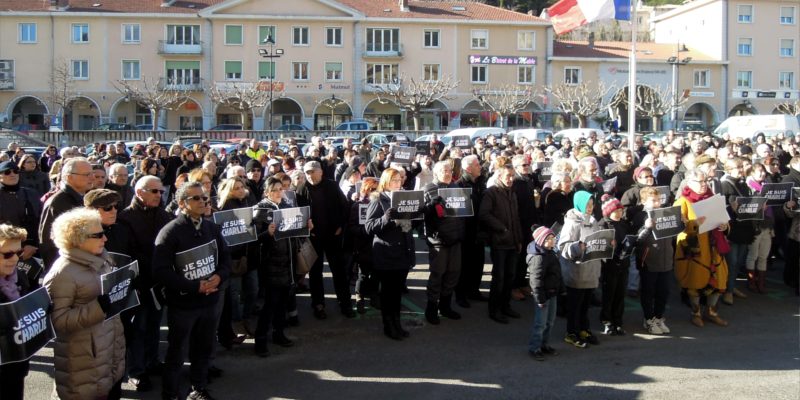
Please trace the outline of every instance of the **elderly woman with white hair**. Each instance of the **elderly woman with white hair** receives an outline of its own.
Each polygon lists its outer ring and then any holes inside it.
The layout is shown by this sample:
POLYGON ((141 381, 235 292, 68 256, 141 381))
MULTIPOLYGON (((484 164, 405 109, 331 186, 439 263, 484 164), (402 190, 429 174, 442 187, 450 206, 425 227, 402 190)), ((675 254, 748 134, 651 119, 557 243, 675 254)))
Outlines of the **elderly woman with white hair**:
MULTIPOLYGON (((29 293, 30 286, 26 274, 17 269, 17 264, 23 253, 22 243, 27 239, 27 233, 25 229, 8 224, 0 224, 0 272, 0 303, 5 303, 15 301, 29 293)), ((0 388, 2 388, 2 398, 12 400, 22 400, 24 396, 24 380, 29 370, 29 360, 0 365, 0 388)))
POLYGON ((101 216, 98 211, 84 208, 77 208, 60 215, 53 224, 52 236, 60 255, 44 279, 44 284, 53 302, 52 320, 57 336, 54 342, 55 392, 60 400, 81 399, 120 399, 121 381, 125 372, 125 342, 123 326, 118 315, 108 318, 109 299, 107 295, 101 295, 100 275, 111 272, 113 267, 105 248, 106 239, 101 222, 101 216))

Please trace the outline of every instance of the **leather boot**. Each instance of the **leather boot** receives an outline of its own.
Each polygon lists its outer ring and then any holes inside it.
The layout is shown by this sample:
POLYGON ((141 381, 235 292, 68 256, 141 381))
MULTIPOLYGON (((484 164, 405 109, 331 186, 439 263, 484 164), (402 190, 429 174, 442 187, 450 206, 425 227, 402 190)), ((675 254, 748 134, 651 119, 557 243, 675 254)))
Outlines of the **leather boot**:
POLYGON ((752 270, 748 270, 747 273, 748 285, 748 289, 752 292, 758 292, 757 285, 757 275, 756 271, 752 270))
POLYGON ((461 315, 457 312, 453 310, 451 305, 452 301, 452 295, 448 295, 450 296, 445 296, 440 298, 439 307, 441 315, 445 317, 450 319, 457 320, 461 319, 461 315))
POLYGON ((702 327, 705 325, 704 324, 700 307, 697 307, 692 310, 692 315, 691 320, 692 324, 693 324, 698 327, 702 327))
POLYGON ((766 271, 757 271, 756 273, 757 285, 758 292, 765 295, 766 291, 765 285, 766 283, 766 271))
POLYGON ((401 340, 401 335, 394 324, 392 316, 386 315, 382 315, 384 330, 384 334, 388 337, 394 340, 401 340))
POLYGON ((728 326, 728 322, 723 319, 719 316, 715 307, 708 307, 708 314, 707 316, 708 320, 715 324, 723 327, 728 326))
POLYGON ((408 338, 410 335, 410 333, 402 327, 400 316, 399 312, 395 313, 392 317, 392 322, 398 332, 402 338, 408 338))
POLYGON ((439 311, 437 302, 429 300, 426 307, 425 314, 426 319, 430 324, 437 325, 441 322, 440 321, 438 314, 439 311))

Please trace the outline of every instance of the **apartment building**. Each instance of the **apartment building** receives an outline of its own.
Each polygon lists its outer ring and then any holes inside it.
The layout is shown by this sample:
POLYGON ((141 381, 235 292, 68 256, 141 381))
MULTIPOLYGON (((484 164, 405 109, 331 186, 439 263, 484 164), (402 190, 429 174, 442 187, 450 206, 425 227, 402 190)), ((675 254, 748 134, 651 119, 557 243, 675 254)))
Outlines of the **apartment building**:
MULTIPOLYGON (((153 88, 177 88, 188 91, 190 99, 179 108, 165 112, 155 125, 170 129, 208 129, 218 124, 241 123, 247 128, 266 129, 296 122, 313 129, 327 129, 344 120, 365 118, 379 129, 405 129, 411 125, 409 114, 391 101, 378 101, 375 90, 402 77, 434 81, 451 75, 459 84, 449 95, 423 112, 422 128, 441 129, 492 123, 492 116, 479 105, 474 94, 492 90, 504 84, 524 85, 538 91, 548 80, 545 66, 549 23, 540 18, 478 3, 439 1, 380 0, 195 0, 191 2, 152 0, 75 0, 23 1, 0 0, 0 119, 15 125, 43 126, 60 110, 59 95, 65 92, 58 70, 68 75, 70 104, 63 118, 66 129, 90 129, 104 122, 152 123, 149 112, 118 90, 119 81, 153 88), (208 87, 234 85, 274 89, 272 103, 254 109, 243 121, 238 111, 211 102, 208 87)), ((538 102, 509 120, 512 125, 535 126, 545 101, 538 102)))
MULTIPOLYGON (((720 120, 732 115, 777 113, 776 107, 780 102, 797 100, 800 96, 797 80, 800 73, 800 57, 797 52, 800 39, 800 25, 798 19, 800 0, 693 0, 670 12, 657 16, 654 20, 656 41, 660 43, 679 43, 725 62, 718 74, 711 71, 708 77, 710 82, 720 81, 721 103, 718 110, 720 120)), ((691 64, 686 69, 693 68, 691 64)))

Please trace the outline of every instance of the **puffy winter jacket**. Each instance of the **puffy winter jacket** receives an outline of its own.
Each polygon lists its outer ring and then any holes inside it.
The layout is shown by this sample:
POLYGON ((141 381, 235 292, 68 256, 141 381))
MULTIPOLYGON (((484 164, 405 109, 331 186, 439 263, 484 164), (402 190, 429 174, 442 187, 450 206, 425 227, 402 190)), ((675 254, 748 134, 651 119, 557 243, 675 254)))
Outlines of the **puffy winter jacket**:
POLYGON ((596 260, 581 262, 583 252, 580 246, 580 239, 599 230, 599 226, 594 217, 586 215, 575 209, 571 209, 565 214, 564 223, 557 245, 559 252, 564 282, 567 287, 579 289, 592 289, 598 287, 601 270, 601 260, 596 260))
POLYGON ((560 294, 563 290, 563 284, 560 264, 556 253, 552 250, 548 250, 541 248, 531 241, 527 248, 527 255, 526 259, 530 278, 530 283, 533 293, 533 297, 537 304, 543 304, 549 299, 560 294))

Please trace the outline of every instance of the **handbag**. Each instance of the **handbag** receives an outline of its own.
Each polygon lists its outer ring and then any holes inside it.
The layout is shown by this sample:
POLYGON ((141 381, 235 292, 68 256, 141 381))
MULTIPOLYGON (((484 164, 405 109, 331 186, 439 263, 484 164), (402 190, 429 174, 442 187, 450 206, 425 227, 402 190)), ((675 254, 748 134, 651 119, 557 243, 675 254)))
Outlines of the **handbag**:
POLYGON ((248 264, 246 255, 241 257, 232 264, 232 272, 233 276, 242 276, 247 273, 248 269, 248 264))
POLYGON ((304 275, 308 273, 318 258, 318 255, 309 239, 302 239, 295 256, 295 273, 298 275, 304 275))
POLYGON ((729 253, 731 249, 730 245, 727 239, 722 231, 718 229, 711 230, 712 247, 716 247, 718 253, 723 256, 729 253))

